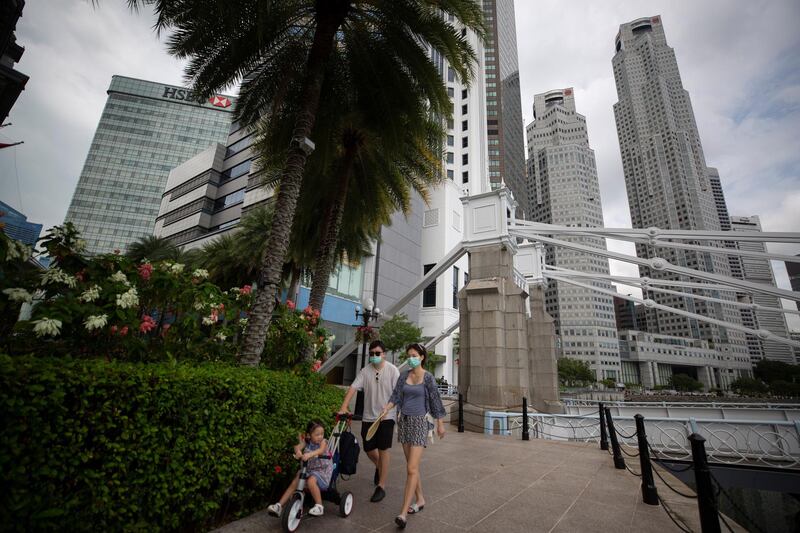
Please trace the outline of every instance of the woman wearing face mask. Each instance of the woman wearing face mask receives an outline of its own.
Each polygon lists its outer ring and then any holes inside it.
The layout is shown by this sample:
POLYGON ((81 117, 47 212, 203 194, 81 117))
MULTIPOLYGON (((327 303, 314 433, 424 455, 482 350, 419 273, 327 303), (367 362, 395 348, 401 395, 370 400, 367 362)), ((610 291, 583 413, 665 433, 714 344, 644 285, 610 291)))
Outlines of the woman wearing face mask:
POLYGON ((445 428, 443 419, 446 413, 437 388, 434 376, 423 368, 427 357, 427 350, 420 344, 415 343, 406 347, 407 362, 411 370, 405 372, 399 377, 388 404, 384 408, 384 412, 388 412, 396 406, 398 421, 398 441, 402 444, 407 463, 407 476, 402 510, 395 520, 398 527, 402 529, 406 527, 407 515, 420 512, 424 509, 425 501, 422 490, 419 469, 422 453, 426 445, 429 426, 426 415, 431 414, 436 420, 436 427, 439 438, 444 438, 445 428), (414 497, 416 501, 412 504, 414 497))

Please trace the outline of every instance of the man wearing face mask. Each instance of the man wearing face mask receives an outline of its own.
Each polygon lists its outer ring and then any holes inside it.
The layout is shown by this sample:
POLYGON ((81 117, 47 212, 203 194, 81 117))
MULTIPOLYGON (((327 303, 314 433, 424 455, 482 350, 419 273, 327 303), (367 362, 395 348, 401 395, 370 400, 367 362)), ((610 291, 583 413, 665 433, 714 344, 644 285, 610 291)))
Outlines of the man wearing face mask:
POLYGON ((358 390, 364 390, 364 407, 361 432, 363 449, 376 467, 374 482, 376 486, 371 502, 380 502, 385 496, 385 490, 388 474, 395 421, 395 409, 391 410, 385 415, 372 439, 366 440, 366 434, 371 424, 379 418, 392 393, 400 374, 396 366, 385 360, 385 346, 379 339, 369 344, 369 364, 359 372, 346 394, 339 412, 346 413, 351 400, 358 390))

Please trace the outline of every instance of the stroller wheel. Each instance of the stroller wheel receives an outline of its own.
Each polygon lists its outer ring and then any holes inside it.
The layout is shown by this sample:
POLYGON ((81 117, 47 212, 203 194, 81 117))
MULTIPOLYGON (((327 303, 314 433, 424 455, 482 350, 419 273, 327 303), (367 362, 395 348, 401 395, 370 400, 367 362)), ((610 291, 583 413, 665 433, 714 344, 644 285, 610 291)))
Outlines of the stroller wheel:
POLYGON ((348 517, 352 511, 354 501, 354 497, 352 493, 347 491, 343 493, 342 492, 339 508, 340 515, 343 517, 348 517))
POLYGON ((283 531, 285 532, 292 533, 299 528, 301 519, 303 514, 303 498, 300 493, 294 493, 284 508, 281 521, 283 531))

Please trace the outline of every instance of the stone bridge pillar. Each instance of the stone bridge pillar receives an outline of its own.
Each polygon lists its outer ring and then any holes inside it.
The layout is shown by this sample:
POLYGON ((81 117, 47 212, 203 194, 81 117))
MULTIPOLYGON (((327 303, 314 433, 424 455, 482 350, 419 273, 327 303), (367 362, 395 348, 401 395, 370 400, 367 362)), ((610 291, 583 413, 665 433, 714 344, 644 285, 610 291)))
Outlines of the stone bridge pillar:
MULTIPOLYGON (((533 410, 544 412, 564 412, 558 397, 557 368, 555 358, 555 332, 553 320, 545 311, 542 286, 530 285, 532 294, 528 293, 529 284, 515 266, 515 255, 519 249, 515 238, 508 235, 508 225, 512 210, 508 207, 509 193, 503 190, 462 199, 465 205, 464 215, 465 245, 469 252, 470 281, 459 293, 460 333, 459 390, 465 397, 465 428, 484 432, 484 411, 521 411, 522 398, 527 397, 533 410)), ((538 251, 527 248, 528 253, 539 257, 538 251)))

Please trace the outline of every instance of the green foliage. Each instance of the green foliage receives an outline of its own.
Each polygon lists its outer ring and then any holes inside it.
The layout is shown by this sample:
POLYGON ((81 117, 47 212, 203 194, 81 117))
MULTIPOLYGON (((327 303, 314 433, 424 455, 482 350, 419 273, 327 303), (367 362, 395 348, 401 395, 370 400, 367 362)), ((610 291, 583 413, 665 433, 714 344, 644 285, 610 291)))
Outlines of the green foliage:
POLYGON ((741 377, 730 383, 730 388, 739 394, 752 395, 765 394, 768 390, 767 385, 760 380, 748 377, 741 377))
POLYGON ((800 383, 794 383, 783 380, 777 380, 770 383, 769 387, 771 393, 777 396, 790 397, 797 398, 795 397, 800 397, 800 383))
POLYGON ((262 507, 287 484, 297 464, 288 453, 298 434, 312 417, 327 421, 342 401, 342 391, 324 385, 323 377, 313 374, 296 374, 208 363, 199 365, 122 363, 64 358, 0 357, 0 472, 0 522, 3 530, 24 531, 58 530, 62 531, 187 530, 207 528, 227 514, 240 514, 262 507))
POLYGON ((30 293, 25 294, 13 291, 14 289, 31 286, 38 281, 39 269, 31 259, 31 249, 20 242, 10 238, 2 230, 2 223, 0 223, 0 339, 8 338, 24 302, 33 298, 30 293))
POLYGON ((277 305, 268 332, 262 357, 262 364, 269 368, 278 369, 292 368, 299 364, 306 362, 320 363, 330 351, 334 337, 328 334, 326 330, 319 325, 319 311, 307 308, 301 312, 295 310, 293 302, 289 301, 286 305, 277 305))
POLYGON ((422 338, 422 330, 409 320, 405 314, 400 313, 383 323, 381 327, 380 337, 388 352, 394 352, 404 350, 407 345, 416 342, 422 338))
POLYGON ((610 378, 606 378, 601 381, 602 384, 607 388, 615 388, 616 386, 616 382, 615 380, 610 378))
POLYGON ((590 382, 594 382, 596 378, 595 374, 591 369, 588 362, 569 358, 561 358, 557 360, 559 380, 562 384, 569 386, 579 385, 583 386, 590 382))
POLYGON ((686 374, 676 374, 671 377, 670 383, 675 390, 680 391, 699 391, 703 390, 703 384, 699 381, 686 374))
POLYGON ((161 261, 165 260, 178 261, 186 260, 182 256, 181 250, 168 238, 164 237, 149 236, 145 236, 130 244, 125 254, 129 258, 136 263, 144 261, 161 261))
POLYGON ((784 381, 800 383, 800 365, 789 364, 784 362, 763 359, 758 362, 754 368, 754 376, 769 385, 777 381, 784 381))

